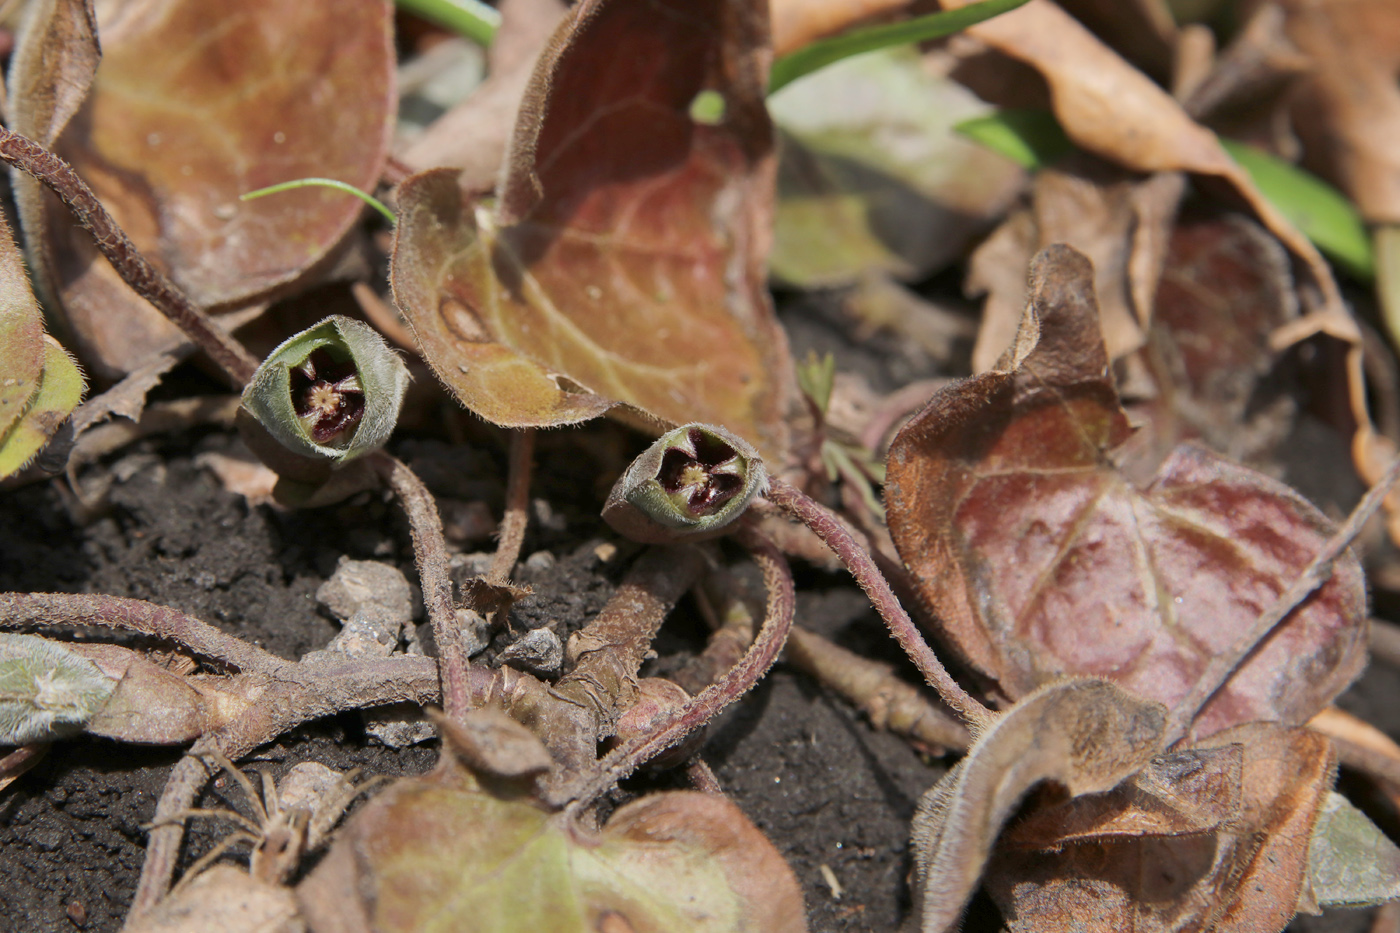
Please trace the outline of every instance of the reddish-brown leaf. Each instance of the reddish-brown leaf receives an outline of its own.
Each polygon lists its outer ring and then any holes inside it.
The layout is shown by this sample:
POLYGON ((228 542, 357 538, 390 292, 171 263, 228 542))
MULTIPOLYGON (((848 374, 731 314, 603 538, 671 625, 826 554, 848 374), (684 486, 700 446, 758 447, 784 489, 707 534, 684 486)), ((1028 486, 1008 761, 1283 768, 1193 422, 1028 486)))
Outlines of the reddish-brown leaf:
MULTIPOLYGON (((891 533, 927 605, 965 658, 1013 699, 1064 673, 1098 675, 1170 706, 1186 693, 1211 656, 1229 649, 1329 538, 1331 523, 1291 489, 1199 447, 1177 447, 1145 489, 1135 488, 1114 466, 1116 451, 1132 434, 1107 371, 1087 259, 1065 246, 1045 250, 1032 266, 1031 302, 1012 358, 997 370, 945 388, 899 433, 890 451, 887 492, 891 533)), ((1334 577, 1288 617, 1201 713, 1198 735, 1252 720, 1305 721, 1345 687, 1364 664, 1365 593, 1359 563, 1349 555, 1337 563, 1334 577)))
MULTIPOLYGON (((325 189, 306 189, 242 204, 238 195, 273 183, 311 176, 331 177, 361 188, 374 188, 384 166, 395 113, 391 7, 387 2, 319 4, 266 0, 216 7, 191 0, 124 0, 103 4, 97 15, 103 56, 98 67, 94 37, 72 27, 58 57, 44 22, 33 22, 21 42, 24 69, 15 89, 24 94, 57 82, 68 96, 19 106, 14 129, 43 141, 57 137, 56 148, 84 177, 140 249, 203 306, 218 309, 249 304, 302 279, 345 236, 364 208, 358 200, 325 189), (61 126, 84 82, 85 69, 92 89, 73 119, 61 126)), ((54 198, 29 196, 21 201, 31 256, 49 295, 56 298, 87 359, 108 376, 127 371, 152 353, 178 343, 178 331, 122 283, 54 198)), ((81 23, 81 3, 53 3, 52 23, 81 23)))
POLYGON ((773 195, 772 133, 763 102, 768 54, 766 10, 742 0, 595 0, 576 7, 538 62, 519 117, 496 207, 463 202, 451 179, 432 172, 410 178, 400 189, 401 218, 393 263, 394 293, 436 373, 472 410, 497 423, 516 426, 560 424, 584 420, 619 402, 664 422, 702 421, 724 425, 754 443, 767 457, 780 457, 785 446, 784 414, 791 365, 765 289, 764 270, 773 195), (692 118, 691 103, 702 90, 724 97, 724 114, 716 124, 692 118))
POLYGON ((1218 733, 1190 754, 1210 757, 1228 749, 1236 764, 1239 813, 1205 832, 1160 836, 1101 837, 1085 841, 1065 840, 1062 850, 1035 852, 1003 846, 988 867, 987 888, 1007 918, 1010 931, 1058 931, 1168 933, 1207 930, 1236 933, 1271 933, 1282 930, 1295 913, 1304 890, 1312 828, 1335 776, 1335 755, 1326 739, 1308 730, 1261 722, 1247 724, 1218 733))

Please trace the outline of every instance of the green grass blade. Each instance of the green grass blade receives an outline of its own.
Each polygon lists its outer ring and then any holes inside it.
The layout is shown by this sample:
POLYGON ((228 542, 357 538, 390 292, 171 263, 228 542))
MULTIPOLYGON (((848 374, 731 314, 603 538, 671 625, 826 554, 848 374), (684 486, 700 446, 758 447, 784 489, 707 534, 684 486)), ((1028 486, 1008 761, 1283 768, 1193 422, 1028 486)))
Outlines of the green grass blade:
POLYGON ((960 122, 952 128, 955 132, 995 152, 1011 159, 1027 169, 1033 171, 1057 161, 1076 148, 1050 111, 1008 109, 960 122))
POLYGON ((984 0, 963 8, 936 13, 901 22, 858 29, 816 42, 777 60, 771 70, 769 90, 770 95, 795 80, 842 59, 891 46, 942 38, 1022 5, 1028 0, 984 0))
POLYGON ((489 47, 500 24, 500 15, 495 9, 479 0, 396 0, 397 7, 420 16, 457 33, 485 47, 489 47))
POLYGON ((397 219, 393 211, 373 196, 347 183, 332 179, 312 177, 292 180, 242 194, 239 200, 244 201, 253 200, 268 195, 305 187, 329 187, 357 197, 374 208, 387 218, 391 224, 395 224, 397 219))
POLYGON ((1246 170, 1262 193, 1327 256, 1356 278, 1368 281, 1375 276, 1375 262, 1370 240, 1363 221, 1355 206, 1339 191, 1310 173, 1249 145, 1222 138, 1220 142, 1233 159, 1246 170))

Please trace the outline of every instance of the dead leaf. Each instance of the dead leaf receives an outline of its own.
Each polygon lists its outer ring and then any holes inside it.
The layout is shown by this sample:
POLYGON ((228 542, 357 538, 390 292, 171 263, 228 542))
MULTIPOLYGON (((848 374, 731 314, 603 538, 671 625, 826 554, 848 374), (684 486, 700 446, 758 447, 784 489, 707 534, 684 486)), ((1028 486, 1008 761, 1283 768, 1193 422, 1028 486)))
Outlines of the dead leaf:
POLYGON ((1301 137, 1309 164, 1322 171, 1352 197, 1366 220, 1372 223, 1400 223, 1400 91, 1395 78, 1400 65, 1400 7, 1389 0, 1283 0, 1286 34, 1309 61, 1309 69, 1291 86, 1292 122, 1301 137))
POLYGON ((733 804, 721 796, 691 792, 658 793, 624 805, 599 833, 569 823, 566 813, 551 814, 527 799, 502 799, 474 788, 466 775, 453 769, 425 777, 399 780, 363 807, 339 834, 324 860, 296 890, 302 911, 313 929, 404 931, 424 929, 427 922, 452 916, 446 928, 492 931, 544 930, 583 933, 740 931, 797 933, 806 929, 800 891, 782 857, 733 804))
POLYGON ((1296 406, 1285 382, 1268 380, 1281 354, 1269 344, 1271 334, 1299 314, 1287 258, 1279 244, 1253 222, 1237 214, 1191 214, 1172 231, 1170 249, 1160 282, 1145 360, 1155 379, 1157 397, 1131 409, 1149 419, 1153 446, 1161 457, 1179 441, 1199 438, 1213 449, 1241 462, 1268 456, 1290 431, 1296 406))
POLYGON ((1308 882, 1318 907, 1366 907, 1400 899, 1400 849, 1363 813, 1338 793, 1330 792, 1324 801, 1313 829, 1308 856, 1308 882))
MULTIPOLYGON (((374 188, 386 158, 394 114, 391 8, 388 3, 360 3, 342 8, 264 0, 216 11, 191 0, 109 0, 97 9, 103 59, 97 69, 96 39, 75 26, 64 33, 64 53, 54 54, 50 37, 57 23, 81 24, 81 3, 57 3, 29 18, 16 63, 16 91, 53 86, 69 89, 61 99, 17 105, 14 130, 54 146, 83 176, 140 250, 203 307, 218 310, 254 303, 300 282, 342 240, 364 209, 360 201, 321 188, 240 204, 238 195, 269 184, 309 176, 330 176, 361 188, 374 188), (86 80, 92 90, 66 129, 61 124, 86 80)), ((19 205, 36 277, 61 310, 82 354, 103 376, 116 377, 181 341, 177 330, 119 279, 55 198, 23 180, 19 205)))
POLYGON ((536 59, 567 10, 559 0, 505 0, 498 5, 502 22, 488 52, 490 74, 467 98, 432 123, 398 157, 402 163, 417 172, 446 166, 461 169, 458 182, 464 192, 479 193, 492 190, 498 177, 523 93, 530 79, 536 59))
POLYGON ((216 864, 174 892, 149 911, 131 918, 124 928, 129 933, 301 933, 307 929, 298 912, 296 900, 290 888, 255 879, 246 872, 228 864, 216 864))
MULTIPOLYGON (((1184 695, 1212 657, 1232 646, 1331 536, 1331 523, 1288 487, 1195 446, 1177 447, 1145 489, 1135 488, 1113 465, 1131 432, 1106 369, 1087 259, 1066 247, 1051 247, 1036 258, 1023 337, 1013 358, 997 370, 944 388, 899 434, 890 449, 886 491, 891 533, 927 607, 968 662, 1013 699, 1066 672, 1100 676, 1170 706, 1184 695)), ((1304 722, 1349 684, 1365 662, 1365 595, 1361 567, 1351 555, 1338 562, 1335 575, 1277 629, 1206 708, 1197 723, 1202 734, 1256 719, 1304 722)))
POLYGON ((1215 735, 1196 752, 1234 748, 1243 753, 1240 785, 1244 795, 1238 816, 1212 832, 1160 837, 1103 839, 1073 843, 1054 853, 1003 848, 988 867, 987 888, 1016 933, 1063 929, 1100 933, 1133 930, 1161 933, 1206 930, 1233 933, 1272 933, 1283 929, 1296 910, 1306 882, 1310 833, 1335 775, 1335 760, 1325 739, 1300 728, 1286 728, 1273 723, 1250 723, 1215 735))
POLYGON ((666 423, 699 420, 725 425, 779 461, 786 444, 784 417, 791 367, 764 282, 774 160, 763 98, 768 54, 763 11, 740 1, 597 0, 576 7, 540 60, 525 97, 496 207, 462 201, 451 174, 429 172, 410 178, 399 189, 401 211, 392 267, 394 294, 436 373, 475 413, 509 427, 554 425, 585 420, 620 402, 666 423), (691 118, 691 104, 703 90, 722 95, 725 111, 717 123, 691 118))
POLYGON ((1101 315, 1100 325, 1110 358, 1115 360, 1138 349, 1144 341, 1184 179, 1179 173, 1158 173, 1144 180, 1082 153, 1036 174, 1030 210, 1012 215, 1004 224, 1005 234, 994 234, 972 257, 966 286, 969 294, 988 293, 983 318, 973 354, 974 372, 987 372, 1016 332, 1026 301, 1026 279, 1020 274, 1037 250, 1058 242, 1082 251, 1092 259, 1101 315), (1019 255, 1007 255, 1013 245, 1020 245, 1019 255))
POLYGON ((915 49, 905 47, 862 55, 837 63, 783 89, 770 99, 770 111, 784 136, 778 179, 778 203, 770 268, 778 278, 802 287, 845 285, 880 271, 905 279, 922 279, 959 256, 969 241, 1002 214, 1023 185, 1024 173, 1015 165, 950 132, 956 122, 988 113, 990 108, 952 80, 927 74, 915 49))
POLYGON ((935 933, 954 928, 980 877, 1000 829, 1026 792, 1043 781, 1055 782, 1071 796, 1107 791, 1148 763, 1161 749, 1167 712, 1160 704, 1130 695, 1107 681, 1070 678, 1045 686, 1022 699, 979 736, 960 763, 921 798, 912 829, 915 866, 915 900, 923 932, 935 933))
POLYGON ((1241 808, 1242 751, 1238 745, 1209 749, 1189 749, 1162 754, 1112 790, 1034 805, 1001 836, 999 847, 1054 852, 1069 844, 1148 837, 1192 835, 1212 831, 1238 818, 1241 808))

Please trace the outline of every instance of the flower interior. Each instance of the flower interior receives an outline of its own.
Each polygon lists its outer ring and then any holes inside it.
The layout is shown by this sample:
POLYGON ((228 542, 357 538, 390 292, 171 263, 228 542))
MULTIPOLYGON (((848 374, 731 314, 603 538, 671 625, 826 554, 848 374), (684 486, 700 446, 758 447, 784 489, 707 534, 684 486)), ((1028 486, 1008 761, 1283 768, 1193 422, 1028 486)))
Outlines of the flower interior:
POLYGON ((697 428, 690 428, 683 443, 669 448, 663 456, 657 480, 672 500, 686 509, 692 517, 698 518, 715 513, 744 489, 747 465, 737 451, 725 442, 697 428))
POLYGON ((324 446, 341 447, 348 445, 365 411, 364 394, 354 362, 349 359, 339 360, 327 349, 323 347, 314 351, 301 364, 290 369, 290 389, 296 414, 313 441, 324 446))

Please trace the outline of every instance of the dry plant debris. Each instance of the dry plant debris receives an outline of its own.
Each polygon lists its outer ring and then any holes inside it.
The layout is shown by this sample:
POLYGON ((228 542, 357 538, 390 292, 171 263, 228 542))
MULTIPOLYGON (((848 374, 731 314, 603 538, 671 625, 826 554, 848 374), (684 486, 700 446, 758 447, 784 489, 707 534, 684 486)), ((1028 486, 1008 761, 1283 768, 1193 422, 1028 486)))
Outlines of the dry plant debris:
MULTIPOLYGON (((292 659, 266 649, 229 617, 212 625, 159 592, 112 592, 28 566, 38 532, 1 523, 0 676, 0 830, 10 833, 8 801, 44 799, 37 774, 95 741, 182 749, 144 820, 145 861, 117 912, 93 924, 75 897, 65 923, 131 931, 781 931, 870 929, 863 910, 910 929, 1282 931, 1296 914, 1400 899, 1398 746, 1332 706, 1367 668, 1368 615, 1394 611, 1400 430, 1396 352, 1378 336, 1395 272, 1393 14, 1383 3, 1252 3, 1234 22, 1212 2, 1184 5, 1033 0, 923 47, 907 37, 947 17, 888 0, 583 0, 505 0, 490 6, 260 1, 213 12, 194 0, 32 0, 0 16, 9 62, 1 140, 22 237, 0 222, 0 506, 44 500, 77 542, 120 514, 123 483, 168 469, 151 440, 187 445, 258 516, 323 528, 321 601, 348 627, 292 659), (882 888, 851 884, 829 851, 795 873, 790 826, 708 762, 717 732, 786 715, 743 700, 783 661, 923 755, 921 796, 881 855, 882 888), (1336 275, 1278 190, 1237 163, 1225 132, 1294 158, 1341 186, 1343 209, 1375 224, 1377 303, 1336 275), (345 712, 358 727, 330 746, 435 741, 436 766, 361 779, 314 759, 250 780, 245 760, 345 712), (396 134, 397 69, 412 66, 419 89, 464 48, 437 23, 472 15, 487 74, 416 135, 396 134), (1036 107, 1061 136, 1012 163, 952 134, 956 120, 1036 107), (820 70, 770 102, 799 52, 872 35, 903 43, 820 70), (855 590, 831 568, 845 567, 869 607, 843 631, 796 628, 800 600, 855 590), (360 517, 393 504, 405 545, 355 546, 360 517), (489 532, 440 517, 499 515, 494 553, 457 553, 489 532), (197 859, 185 847, 219 819, 237 828, 197 859), (243 792, 233 809, 200 805, 215 776, 243 792), (236 842, 254 844, 246 871, 231 861, 236 842), (1366 524, 1386 508, 1392 540, 1366 524)), ((189 516, 197 541, 218 537, 208 516, 189 516)), ((268 559, 291 579, 294 548, 268 559)))

